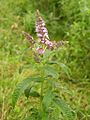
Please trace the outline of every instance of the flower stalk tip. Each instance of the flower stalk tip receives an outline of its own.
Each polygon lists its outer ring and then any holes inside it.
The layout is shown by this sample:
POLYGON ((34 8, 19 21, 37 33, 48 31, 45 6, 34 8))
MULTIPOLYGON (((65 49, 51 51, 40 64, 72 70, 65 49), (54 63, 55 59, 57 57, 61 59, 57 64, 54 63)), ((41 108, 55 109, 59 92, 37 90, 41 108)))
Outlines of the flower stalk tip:
POLYGON ((27 41, 28 39, 30 43, 33 44, 35 43, 35 41, 31 35, 26 32, 22 31, 22 34, 26 37, 27 41))

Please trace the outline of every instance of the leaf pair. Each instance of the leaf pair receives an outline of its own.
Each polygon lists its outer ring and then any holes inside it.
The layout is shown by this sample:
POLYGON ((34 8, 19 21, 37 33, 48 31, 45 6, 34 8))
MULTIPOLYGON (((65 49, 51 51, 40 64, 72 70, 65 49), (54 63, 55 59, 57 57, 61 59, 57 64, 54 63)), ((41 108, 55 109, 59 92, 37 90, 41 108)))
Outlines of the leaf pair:
MULTIPOLYGON (((57 109, 58 107, 63 114, 66 119, 67 120, 75 120, 75 117, 72 110, 65 101, 58 97, 59 98, 55 98, 55 97, 52 91, 51 90, 47 90, 47 91, 44 96, 43 99, 42 103, 43 103, 44 110, 48 110, 48 109, 52 103, 53 104, 56 106, 57 109)), ((47 118, 48 118, 48 117, 47 116, 47 118)))
POLYGON ((19 83, 16 87, 16 89, 15 89, 13 94, 12 97, 12 104, 14 108, 18 99, 25 90, 27 89, 31 82, 38 82, 42 81, 43 78, 41 77, 31 77, 27 78, 19 83))

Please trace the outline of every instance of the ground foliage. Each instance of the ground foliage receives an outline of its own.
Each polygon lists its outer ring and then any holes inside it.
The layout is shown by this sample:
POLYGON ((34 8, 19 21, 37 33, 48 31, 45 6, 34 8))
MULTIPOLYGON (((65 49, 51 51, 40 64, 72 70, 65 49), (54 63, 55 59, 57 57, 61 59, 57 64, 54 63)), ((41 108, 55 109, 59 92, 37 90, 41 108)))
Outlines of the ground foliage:
MULTIPOLYGON (((35 120, 40 117, 37 112, 39 108, 38 103, 38 98, 34 98, 35 95, 40 96, 35 93, 33 94, 34 96, 29 98, 21 96, 17 103, 16 107, 13 110, 12 101, 12 94, 16 87, 17 83, 28 77, 33 75, 35 76, 38 74, 35 68, 35 62, 31 58, 32 54, 30 50, 26 50, 29 46, 28 40, 27 42, 22 35, 22 30, 30 33, 36 38, 34 22, 35 22, 35 14, 36 8, 40 10, 41 14, 46 22, 46 25, 49 31, 50 39, 58 41, 59 40, 64 40, 69 41, 69 44, 64 47, 59 51, 58 50, 56 56, 54 56, 53 61, 57 59, 59 68, 59 72, 58 74, 54 72, 54 76, 56 79, 57 75, 59 79, 56 85, 60 90, 56 90, 59 96, 65 101, 65 105, 66 103, 72 108, 76 115, 76 120, 90 120, 90 104, 89 106, 90 100, 90 26, 90 0, 38 0, 40 1, 32 0, 1 0, 0 3, 0 64, 0 114, 1 120, 24 120, 25 118, 35 120), (27 116, 30 115, 30 117, 27 116)), ((63 116, 61 112, 61 116, 58 116, 59 113, 57 109, 53 109, 54 113, 50 112, 49 120, 65 120, 64 116, 63 116)), ((48 68, 47 75, 49 70, 51 76, 54 70, 50 71, 48 66, 45 67, 48 68)), ((33 90, 39 90, 39 86, 37 82, 35 89, 33 90)), ((57 99, 56 103, 63 103, 63 101, 58 101, 57 99)), ((53 62, 49 63, 53 65, 53 62)), ((53 105, 51 109, 52 112, 53 105)))

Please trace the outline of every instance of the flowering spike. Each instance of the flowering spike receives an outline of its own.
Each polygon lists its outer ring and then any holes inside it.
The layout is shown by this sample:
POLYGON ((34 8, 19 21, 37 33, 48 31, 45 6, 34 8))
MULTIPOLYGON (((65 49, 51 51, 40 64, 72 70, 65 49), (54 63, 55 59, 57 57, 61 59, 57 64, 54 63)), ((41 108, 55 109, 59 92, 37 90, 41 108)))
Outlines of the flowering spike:
POLYGON ((27 41, 28 39, 31 44, 32 44, 36 43, 35 42, 32 36, 26 32, 23 31, 22 34, 26 37, 27 41))
POLYGON ((68 43, 68 41, 66 41, 60 40, 62 41, 58 41, 56 44, 56 47, 59 48, 59 47, 64 45, 68 43))
MULTIPOLYGON (((34 56, 36 61, 39 61, 38 55, 43 55, 45 51, 46 48, 50 50, 52 50, 66 44, 68 42, 66 41, 61 41, 57 42, 53 41, 54 42, 50 41, 48 34, 48 31, 46 27, 45 28, 45 23, 41 16, 40 15, 39 10, 37 10, 36 13, 36 24, 35 22, 36 33, 38 37, 40 43, 44 44, 40 46, 40 44, 38 48, 36 48, 35 52, 33 48, 32 50, 36 53, 35 54, 34 56)), ((39 43, 33 39, 33 37, 26 32, 23 32, 23 35, 28 39, 31 44, 31 49, 35 43, 35 46, 34 47, 38 45, 39 43)))
POLYGON ((51 42, 48 35, 48 31, 45 26, 45 22, 44 21, 40 15, 39 10, 37 10, 36 15, 36 32, 39 39, 39 42, 43 43, 46 47, 47 46, 48 49, 53 49, 54 45, 53 42, 51 42))
POLYGON ((36 15, 36 32, 40 42, 43 43, 44 43, 47 41, 45 40, 49 40, 48 31, 45 26, 45 22, 44 21, 40 15, 39 10, 37 10, 36 15))

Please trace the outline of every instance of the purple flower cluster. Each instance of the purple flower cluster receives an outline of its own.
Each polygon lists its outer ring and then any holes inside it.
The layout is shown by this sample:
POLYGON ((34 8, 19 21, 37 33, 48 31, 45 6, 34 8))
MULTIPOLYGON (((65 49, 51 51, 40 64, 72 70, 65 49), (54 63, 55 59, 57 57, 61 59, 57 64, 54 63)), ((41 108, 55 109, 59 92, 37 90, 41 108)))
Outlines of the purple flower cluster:
POLYGON ((45 50, 42 48, 38 48, 37 47, 36 52, 40 55, 44 54, 45 50))
MULTIPOLYGON (((44 54, 45 50, 45 48, 50 49, 48 50, 52 50, 61 46, 62 45, 63 45, 67 42, 63 41, 55 42, 51 42, 48 35, 48 31, 45 26, 45 22, 44 21, 40 15, 39 11, 37 9, 36 16, 36 24, 35 24, 37 36, 38 36, 39 43, 43 44, 45 46, 41 47, 39 44, 40 47, 37 47, 34 52, 38 54, 39 55, 40 55, 44 54)), ((36 42, 36 46, 37 44, 37 43, 33 38, 33 37, 26 32, 23 32, 23 35, 28 39, 31 44, 31 49, 32 47, 36 42)))
POLYGON ((38 10, 37 9, 36 16, 36 27, 35 25, 36 29, 36 32, 40 43, 45 44, 43 45, 47 46, 48 49, 53 49, 54 45, 50 40, 48 35, 48 31, 45 26, 45 22, 44 21, 41 17, 38 10))
POLYGON ((33 44, 35 43, 35 41, 31 35, 26 32, 23 31, 22 33, 27 39, 27 41, 28 39, 30 43, 33 44))

